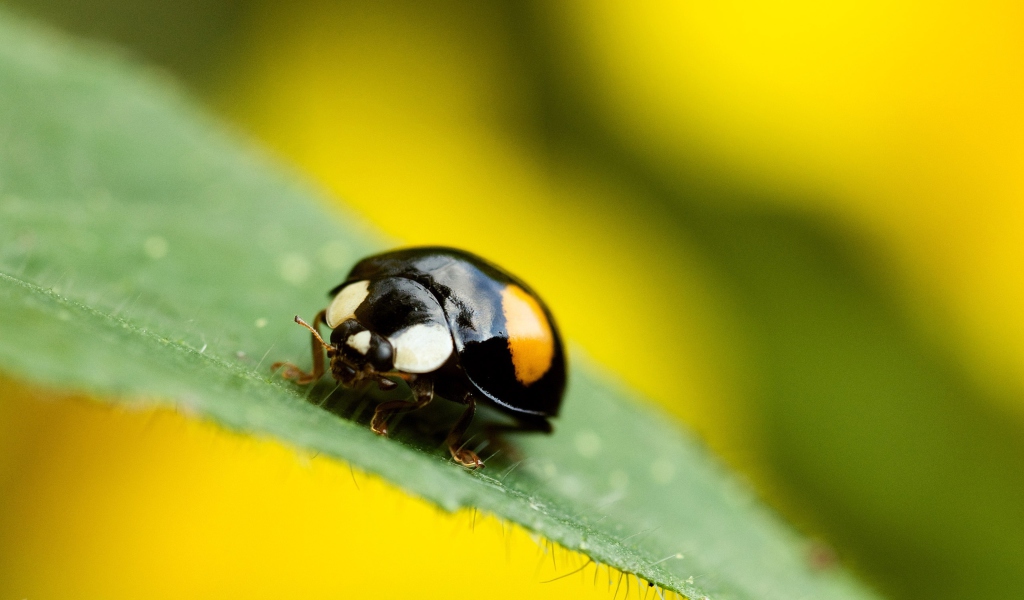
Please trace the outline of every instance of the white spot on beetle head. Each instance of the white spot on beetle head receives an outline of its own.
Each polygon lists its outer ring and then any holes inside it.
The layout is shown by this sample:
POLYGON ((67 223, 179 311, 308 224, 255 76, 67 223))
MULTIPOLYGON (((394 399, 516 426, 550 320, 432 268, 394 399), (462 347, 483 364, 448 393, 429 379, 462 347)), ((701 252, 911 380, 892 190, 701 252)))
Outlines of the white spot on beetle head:
POLYGON ((350 284, 341 289, 328 307, 326 314, 326 321, 328 326, 333 329, 346 320, 354 317, 355 310, 361 305, 368 295, 369 280, 362 280, 350 284))
POLYGON ((368 330, 364 330, 350 336, 346 341, 346 345, 353 348, 363 355, 366 355, 369 349, 371 337, 371 333, 368 330))
POLYGON ((439 369, 448 359, 455 348, 450 331, 447 327, 438 323, 415 324, 400 331, 389 339, 394 349, 394 366, 396 370, 411 373, 427 373, 439 369))

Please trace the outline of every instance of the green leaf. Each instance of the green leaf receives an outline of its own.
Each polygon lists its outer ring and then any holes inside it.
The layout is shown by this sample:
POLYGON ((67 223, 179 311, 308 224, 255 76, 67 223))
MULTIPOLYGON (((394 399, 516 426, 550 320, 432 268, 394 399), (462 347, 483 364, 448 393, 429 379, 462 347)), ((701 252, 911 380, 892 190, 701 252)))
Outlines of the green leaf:
MULTIPOLYGON (((0 134, 0 370, 35 383, 92 392, 122 404, 170 404, 239 431, 265 435, 353 463, 447 509, 473 506, 517 523, 606 564, 692 598, 874 598, 839 568, 817 569, 808 558, 808 544, 768 512, 696 442, 595 369, 578 350, 573 350, 570 390, 553 436, 522 436, 516 442, 522 461, 495 458, 483 472, 469 472, 453 464, 431 438, 410 432, 395 439, 377 438, 357 419, 342 418, 361 404, 342 392, 331 395, 332 412, 306 400, 307 391, 272 377, 267 366, 274 359, 308 360, 308 336, 290 321, 293 314, 311 315, 325 303, 324 294, 358 258, 386 246, 351 214, 326 211, 313 189, 244 144, 159 79, 112 55, 83 47, 0 14, 0 114, 8 115, 0 134)), ((318 401, 334 390, 323 385, 309 392, 318 401)))

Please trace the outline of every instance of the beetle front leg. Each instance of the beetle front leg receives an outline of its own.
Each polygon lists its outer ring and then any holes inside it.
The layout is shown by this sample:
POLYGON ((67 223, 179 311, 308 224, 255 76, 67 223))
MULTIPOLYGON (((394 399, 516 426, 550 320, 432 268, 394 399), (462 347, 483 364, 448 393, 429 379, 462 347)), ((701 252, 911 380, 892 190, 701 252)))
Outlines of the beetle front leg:
POLYGON ((475 452, 462 448, 459 443, 469 426, 475 414, 476 406, 476 401, 472 394, 466 394, 466 401, 467 407, 450 431, 446 440, 450 452, 454 460, 463 466, 472 469, 483 468, 484 464, 475 452))
POLYGON ((409 384, 413 393, 413 402, 401 400, 385 402, 377 406, 371 422, 371 429, 374 433, 384 436, 388 435, 387 421, 392 415, 412 411, 422 408, 431 402, 434 396, 433 378, 419 376, 409 384))
POLYGON ((287 362, 278 362, 271 365, 271 370, 282 368, 281 376, 286 379, 291 379, 300 385, 308 384, 320 379, 324 373, 324 350, 327 346, 318 333, 320 325, 324 323, 326 310, 322 310, 314 317, 312 326, 306 325, 296 316, 296 322, 309 328, 311 332, 311 342, 313 369, 311 373, 306 373, 294 364, 287 362))

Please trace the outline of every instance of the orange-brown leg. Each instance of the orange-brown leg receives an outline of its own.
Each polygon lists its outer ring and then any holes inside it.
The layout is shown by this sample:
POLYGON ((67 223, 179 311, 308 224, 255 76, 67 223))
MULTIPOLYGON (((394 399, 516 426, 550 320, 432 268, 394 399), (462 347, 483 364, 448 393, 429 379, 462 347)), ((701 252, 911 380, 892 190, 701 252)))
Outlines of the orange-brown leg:
POLYGON ((475 398, 471 394, 467 394, 466 399, 467 407, 450 431, 446 440, 450 452, 454 460, 463 466, 472 469, 483 468, 484 465, 475 452, 462 448, 459 442, 469 426, 475 414, 476 406, 475 398))
MULTIPOLYGON (((304 385, 318 380, 324 375, 324 343, 317 333, 321 324, 325 321, 325 310, 321 310, 314 318, 311 328, 311 344, 313 363, 313 369, 311 373, 306 373, 294 364, 287 362, 278 362, 271 365, 271 370, 282 369, 281 376, 286 379, 293 379, 297 384, 304 385)), ((296 321, 302 324, 296 316, 296 321)))
POLYGON ((392 415, 412 411, 422 408, 432 401, 434 394, 433 380, 429 377, 420 376, 411 382, 410 386, 413 392, 413 402, 401 400, 384 402, 377 406, 371 422, 371 429, 375 434, 386 436, 388 432, 387 421, 392 415))

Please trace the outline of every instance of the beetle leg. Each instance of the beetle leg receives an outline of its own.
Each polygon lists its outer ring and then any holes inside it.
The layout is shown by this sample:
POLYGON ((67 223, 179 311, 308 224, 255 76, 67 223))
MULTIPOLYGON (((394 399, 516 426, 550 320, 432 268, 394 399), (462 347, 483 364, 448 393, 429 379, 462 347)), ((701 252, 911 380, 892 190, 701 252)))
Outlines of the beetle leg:
POLYGON ((301 385, 306 384, 313 381, 312 374, 304 372, 297 366, 288 362, 276 362, 271 365, 271 370, 276 370, 281 369, 280 375, 285 379, 294 380, 301 385))
POLYGON ((381 391, 391 391, 399 385, 390 379, 390 377, 401 379, 407 382, 411 385, 420 376, 397 371, 389 371, 387 372, 377 372, 373 374, 373 378, 377 381, 378 387, 381 391))
POLYGON ((412 402, 402 400, 390 401, 378 405, 371 421, 371 430, 376 434, 385 436, 388 434, 387 421, 392 415, 419 409, 431 402, 434 396, 433 378, 420 376, 410 383, 414 398, 412 402))
POLYGON ((326 310, 322 310, 314 317, 312 326, 308 325, 298 317, 295 318, 296 322, 304 326, 311 331, 311 344, 313 364, 313 369, 311 373, 306 373, 294 364, 286 362, 278 362, 271 365, 272 370, 283 368, 281 374, 283 378, 295 380, 297 384, 304 385, 318 380, 324 375, 324 360, 323 351, 325 347, 329 347, 318 334, 319 326, 324 323, 326 310))
POLYGON ((462 448, 459 444, 462 437, 468 428, 474 416, 476 408, 476 401, 472 394, 467 394, 465 401, 467 405, 466 409, 450 431, 446 440, 450 452, 454 460, 463 466, 472 469, 483 468, 484 464, 474 452, 470 450, 462 448))

